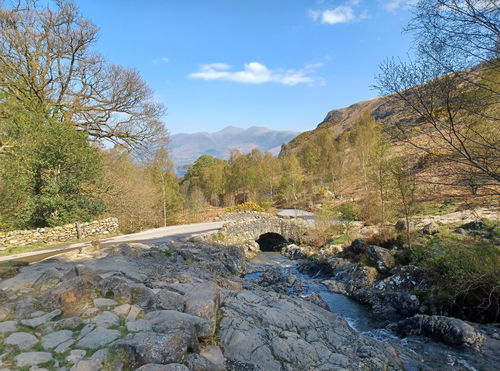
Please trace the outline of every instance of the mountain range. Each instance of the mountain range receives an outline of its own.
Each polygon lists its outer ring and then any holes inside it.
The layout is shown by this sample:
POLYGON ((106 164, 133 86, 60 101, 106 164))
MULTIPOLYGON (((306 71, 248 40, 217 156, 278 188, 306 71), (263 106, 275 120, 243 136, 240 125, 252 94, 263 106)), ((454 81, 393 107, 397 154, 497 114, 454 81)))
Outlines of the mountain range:
POLYGON ((171 158, 178 174, 182 175, 185 171, 188 165, 192 164, 196 159, 202 155, 209 155, 223 159, 228 159, 230 154, 230 149, 236 149, 244 153, 247 153, 256 148, 262 151, 270 152, 275 155, 279 154, 282 145, 288 142, 300 133, 292 131, 276 131, 263 127, 253 126, 247 129, 229 126, 219 131, 212 133, 206 132, 202 132, 190 134, 175 134, 171 136, 170 148, 171 150, 171 158))

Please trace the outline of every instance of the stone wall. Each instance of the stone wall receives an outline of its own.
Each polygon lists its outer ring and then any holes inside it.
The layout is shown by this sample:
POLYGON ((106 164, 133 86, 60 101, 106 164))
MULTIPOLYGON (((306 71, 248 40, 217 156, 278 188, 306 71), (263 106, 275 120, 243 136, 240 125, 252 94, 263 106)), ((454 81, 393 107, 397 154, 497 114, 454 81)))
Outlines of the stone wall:
POLYGON ((50 228, 40 228, 33 230, 21 230, 5 232, 0 232, 0 251, 5 250, 11 247, 16 247, 36 244, 40 243, 59 242, 94 236, 103 235, 107 235, 118 231, 118 219, 114 218, 107 218, 107 219, 85 223, 79 223, 78 227, 76 223, 50 228), (78 228, 80 231, 80 237, 78 234, 78 228))
POLYGON ((266 217, 261 216, 251 219, 243 219, 236 221, 227 223, 222 227, 221 232, 227 236, 229 240, 256 240, 263 234, 270 232, 278 233, 288 240, 295 242, 299 242, 306 231, 306 226, 304 221, 296 219, 288 219, 268 216, 266 217))
POLYGON ((270 213, 251 211, 247 211, 243 212, 233 212, 225 213, 221 215, 217 218, 217 220, 230 222, 231 221, 239 221, 243 219, 249 219, 268 218, 272 215, 268 214, 270 213))

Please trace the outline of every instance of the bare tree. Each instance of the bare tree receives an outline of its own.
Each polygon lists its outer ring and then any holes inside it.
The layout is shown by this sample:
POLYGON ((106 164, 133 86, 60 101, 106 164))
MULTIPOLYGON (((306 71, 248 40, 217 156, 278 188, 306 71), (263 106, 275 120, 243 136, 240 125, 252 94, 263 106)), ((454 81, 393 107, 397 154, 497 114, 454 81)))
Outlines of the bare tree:
POLYGON ((480 63, 484 63, 498 70, 499 66, 495 59, 500 56, 500 0, 421 0, 415 5, 413 18, 404 31, 415 34, 416 47, 418 54, 438 65, 447 73, 459 71, 476 65, 480 63))
POLYGON ((481 185, 498 186, 500 181, 500 79, 500 0, 420 0, 415 7, 414 16, 406 31, 414 33, 416 57, 408 62, 390 59, 382 64, 380 73, 377 77, 377 87, 380 92, 389 95, 387 99, 396 105, 400 105, 417 118, 416 125, 410 125, 408 120, 400 120, 397 124, 402 138, 429 154, 447 159, 458 164, 459 170, 476 174, 475 179, 481 179, 481 185))
POLYGON ((137 71, 119 66, 107 64, 101 56, 91 49, 98 35, 98 28, 88 20, 82 17, 74 4, 63 0, 55 2, 55 7, 37 5, 37 1, 21 0, 15 7, 0 6, 0 88, 6 97, 12 98, 24 105, 26 109, 41 111, 55 117, 73 122, 81 130, 85 130, 92 138, 123 144, 129 147, 138 147, 150 141, 165 136, 165 130, 161 118, 164 113, 164 107, 153 100, 153 93, 141 77, 137 71))

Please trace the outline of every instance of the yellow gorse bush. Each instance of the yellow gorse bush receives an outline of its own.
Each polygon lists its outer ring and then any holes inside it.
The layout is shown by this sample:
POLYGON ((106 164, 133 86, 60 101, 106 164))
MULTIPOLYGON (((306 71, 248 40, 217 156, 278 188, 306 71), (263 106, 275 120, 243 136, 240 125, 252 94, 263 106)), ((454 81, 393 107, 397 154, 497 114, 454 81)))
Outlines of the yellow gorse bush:
POLYGON ((264 208, 253 202, 246 202, 241 204, 240 204, 226 208, 224 212, 226 213, 233 212, 241 212, 250 211, 265 212, 264 208))

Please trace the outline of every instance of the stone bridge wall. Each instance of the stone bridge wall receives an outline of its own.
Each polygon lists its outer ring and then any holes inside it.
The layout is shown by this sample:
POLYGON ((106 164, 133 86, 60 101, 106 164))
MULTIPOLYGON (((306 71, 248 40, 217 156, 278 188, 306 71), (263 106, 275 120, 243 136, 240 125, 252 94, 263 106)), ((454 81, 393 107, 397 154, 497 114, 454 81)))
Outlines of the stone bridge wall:
MULTIPOLYGON (((33 230, 20 230, 5 232, 0 232, 0 251, 5 250, 11 247, 16 247, 36 244, 40 243, 57 242, 61 242, 76 239, 78 238, 77 224, 74 223, 51 228, 40 228, 33 230)), ((119 226, 117 218, 107 218, 107 219, 85 223, 79 223, 80 233, 81 238, 94 236, 111 234, 117 231, 119 226)))
POLYGON ((280 234, 286 239, 297 243, 300 241, 306 230, 306 225, 303 220, 295 219, 290 219, 268 216, 257 216, 252 219, 241 219, 237 221, 227 223, 222 227, 221 232, 226 236, 228 240, 236 242, 240 241, 251 240, 255 241, 263 234, 271 232, 280 234))

